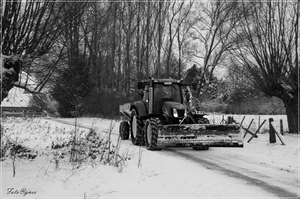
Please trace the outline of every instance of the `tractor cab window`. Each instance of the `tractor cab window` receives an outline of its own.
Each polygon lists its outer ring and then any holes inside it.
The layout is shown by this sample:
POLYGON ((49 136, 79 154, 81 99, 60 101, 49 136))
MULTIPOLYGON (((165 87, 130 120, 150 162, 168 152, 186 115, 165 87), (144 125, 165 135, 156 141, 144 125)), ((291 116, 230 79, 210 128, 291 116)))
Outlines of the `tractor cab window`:
POLYGON ((161 108, 164 101, 170 101, 177 102, 181 103, 182 101, 181 91, 179 85, 175 84, 168 85, 162 84, 155 84, 154 87, 154 112, 157 113, 161 111, 161 108))

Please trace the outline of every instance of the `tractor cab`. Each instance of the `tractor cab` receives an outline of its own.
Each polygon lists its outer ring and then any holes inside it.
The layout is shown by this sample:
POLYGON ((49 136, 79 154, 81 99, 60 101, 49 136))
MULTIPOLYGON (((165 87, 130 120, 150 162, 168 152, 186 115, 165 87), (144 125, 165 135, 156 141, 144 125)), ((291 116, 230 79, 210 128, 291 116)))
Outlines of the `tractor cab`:
POLYGON ((138 83, 138 88, 143 89, 143 96, 142 100, 147 108, 149 114, 153 115, 157 115, 161 116, 164 122, 170 124, 177 123, 185 117, 185 106, 183 105, 182 84, 179 80, 164 79, 160 79, 156 80, 150 79, 138 83))

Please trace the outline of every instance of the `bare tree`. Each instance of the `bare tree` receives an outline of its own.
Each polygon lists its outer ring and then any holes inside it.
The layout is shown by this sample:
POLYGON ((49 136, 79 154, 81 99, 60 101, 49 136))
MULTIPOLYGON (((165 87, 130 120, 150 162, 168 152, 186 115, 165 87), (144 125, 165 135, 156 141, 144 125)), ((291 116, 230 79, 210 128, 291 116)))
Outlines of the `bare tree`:
POLYGON ((131 60, 131 49, 133 44, 132 39, 137 27, 133 22, 134 17, 137 11, 136 12, 136 7, 134 7, 132 2, 125 2, 123 8, 123 19, 122 24, 125 43, 124 42, 125 47, 124 66, 125 77, 124 75, 125 81, 125 88, 127 96, 128 98, 130 95, 130 83, 132 70, 132 66, 133 64, 131 60))
POLYGON ((23 88, 32 93, 38 93, 45 85, 45 83, 53 73, 54 65, 49 66, 48 70, 44 70, 44 74, 41 78, 38 84, 33 87, 29 86, 29 81, 27 81, 34 72, 33 69, 37 65, 33 64, 33 60, 46 54, 52 47, 62 30, 61 15, 61 11, 65 5, 65 3, 60 3, 58 4, 53 1, 24 1, 26 2, 18 1, 8 0, 0 3, 2 4, 2 37, 1 44, 2 48, 1 57, 1 67, 2 71, 1 80, 1 102, 7 96, 10 89, 14 86, 23 88), (21 71, 27 79, 21 81, 21 71))
POLYGON ((196 7, 199 13, 195 17, 194 23, 192 27, 193 31, 192 37, 198 42, 193 46, 194 48, 191 53, 198 61, 194 61, 198 64, 203 68, 203 73, 201 77, 198 81, 199 86, 197 90, 197 96, 201 95, 201 90, 205 84, 209 84, 212 77, 214 71, 216 67, 222 63, 226 57, 226 53, 234 46, 235 42, 230 36, 238 21, 239 17, 236 9, 236 5, 234 2, 218 1, 209 3, 198 2, 195 4, 199 7, 196 7))
POLYGON ((163 43, 165 35, 163 34, 165 33, 166 19, 170 3, 169 1, 163 2, 165 1, 160 1, 156 4, 158 4, 158 9, 156 13, 158 16, 158 24, 156 32, 156 38, 157 36, 156 45, 157 53, 156 57, 155 70, 155 76, 159 78, 163 77, 162 76, 162 65, 163 47, 164 47, 163 43))
POLYGON ((299 70, 298 51, 299 25, 299 3, 293 2, 265 2, 263 3, 243 4, 244 13, 245 15, 237 34, 240 39, 239 48, 235 51, 236 59, 249 70, 251 80, 255 85, 259 89, 268 96, 275 96, 281 99, 285 105, 288 121, 289 131, 293 133, 299 132, 298 127, 298 95, 299 85, 298 80, 299 70))
POLYGON ((184 38, 184 37, 189 30, 191 26, 184 28, 184 23, 187 19, 189 15, 194 2, 195 1, 187 2, 184 1, 180 2, 174 0, 171 4, 169 8, 169 15, 167 19, 167 33, 168 35, 166 45, 166 68, 165 75, 166 77, 170 77, 170 70, 174 70, 170 68, 170 67, 172 55, 174 55, 174 53, 179 54, 178 59, 178 68, 175 69, 178 70, 178 78, 180 78, 180 74, 182 66, 182 61, 181 56, 182 52, 182 46, 184 38), (178 50, 174 50, 176 45, 178 46, 178 50))
POLYGON ((175 0, 174 0, 170 7, 169 12, 169 16, 167 20, 168 22, 168 40, 167 44, 168 44, 167 50, 166 71, 166 76, 169 77, 170 75, 170 64, 171 56, 173 52, 172 50, 174 41, 178 31, 180 31, 179 30, 178 26, 174 31, 173 25, 174 27, 174 22, 177 16, 180 12, 184 4, 184 1, 179 3, 175 0))
POLYGON ((194 24, 192 22, 192 8, 194 4, 195 1, 190 1, 187 6, 183 8, 180 12, 178 19, 176 21, 177 25, 176 26, 178 31, 176 37, 177 37, 178 55, 178 79, 181 79, 182 75, 182 71, 184 70, 184 57, 186 57, 187 53, 182 50, 187 47, 188 43, 188 39, 189 35, 191 29, 194 24))

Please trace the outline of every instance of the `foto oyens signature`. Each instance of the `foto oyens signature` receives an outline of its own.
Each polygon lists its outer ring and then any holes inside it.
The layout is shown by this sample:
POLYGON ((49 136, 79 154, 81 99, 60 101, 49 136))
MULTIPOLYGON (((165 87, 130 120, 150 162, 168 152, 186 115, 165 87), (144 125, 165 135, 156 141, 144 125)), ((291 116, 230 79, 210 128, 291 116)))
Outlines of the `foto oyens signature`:
POLYGON ((38 192, 36 191, 30 190, 26 188, 18 189, 12 188, 8 188, 7 191, 7 193, 5 194, 10 195, 21 195, 25 197, 27 195, 34 195, 38 192))

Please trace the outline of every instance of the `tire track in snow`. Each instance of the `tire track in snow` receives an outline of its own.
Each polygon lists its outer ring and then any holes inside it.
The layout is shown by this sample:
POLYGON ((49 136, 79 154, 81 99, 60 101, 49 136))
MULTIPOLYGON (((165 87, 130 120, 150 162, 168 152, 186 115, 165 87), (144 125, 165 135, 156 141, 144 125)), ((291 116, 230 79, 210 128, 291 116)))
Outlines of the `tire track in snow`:
POLYGON ((228 166, 223 166, 222 162, 213 161, 212 159, 208 159, 208 158, 204 156, 202 157, 183 151, 177 149, 167 148, 162 150, 164 150, 164 151, 175 154, 182 157, 200 164, 208 169, 213 170, 219 171, 231 177, 241 179, 251 184, 252 185, 259 187, 267 191, 280 197, 287 198, 299 198, 299 195, 291 191, 270 183, 265 179, 267 179, 271 177, 265 175, 264 174, 255 172, 248 169, 242 169, 244 173, 242 173, 241 168, 240 168, 230 165, 231 168, 225 168, 228 166), (249 174, 251 175, 246 175, 249 174))

